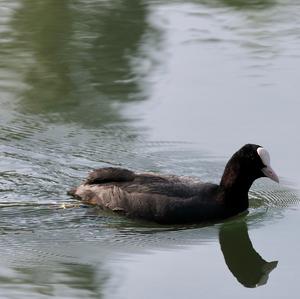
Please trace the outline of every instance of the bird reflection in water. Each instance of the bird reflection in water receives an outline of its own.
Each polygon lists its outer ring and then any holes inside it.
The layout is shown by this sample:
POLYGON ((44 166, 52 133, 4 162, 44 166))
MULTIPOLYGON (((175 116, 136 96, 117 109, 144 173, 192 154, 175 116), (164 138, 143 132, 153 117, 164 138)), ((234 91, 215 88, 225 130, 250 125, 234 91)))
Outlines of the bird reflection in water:
POLYGON ((222 252, 226 263, 229 269, 239 282, 246 287, 251 288, 257 287, 266 284, 268 280, 270 271, 276 268, 278 261, 267 262, 255 251, 249 237, 247 224, 244 220, 243 222, 226 223, 221 226, 219 233, 219 240, 222 252))

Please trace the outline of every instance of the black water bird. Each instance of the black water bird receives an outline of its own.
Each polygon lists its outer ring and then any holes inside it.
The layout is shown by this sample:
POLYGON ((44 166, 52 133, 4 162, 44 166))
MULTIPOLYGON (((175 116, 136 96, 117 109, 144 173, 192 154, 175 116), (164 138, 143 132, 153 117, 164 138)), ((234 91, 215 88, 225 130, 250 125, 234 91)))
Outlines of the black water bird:
POLYGON ((248 192, 253 182, 260 177, 267 177, 279 183, 278 177, 270 165, 270 157, 268 151, 259 145, 246 144, 231 157, 226 166, 219 185, 210 183, 204 183, 195 178, 171 175, 160 175, 152 173, 136 173, 126 169, 109 167, 97 169, 90 173, 87 178, 80 186, 69 191, 69 194, 88 204, 97 205, 106 210, 110 210, 134 218, 139 218, 160 223, 195 223, 225 219, 247 210, 249 205, 248 192))

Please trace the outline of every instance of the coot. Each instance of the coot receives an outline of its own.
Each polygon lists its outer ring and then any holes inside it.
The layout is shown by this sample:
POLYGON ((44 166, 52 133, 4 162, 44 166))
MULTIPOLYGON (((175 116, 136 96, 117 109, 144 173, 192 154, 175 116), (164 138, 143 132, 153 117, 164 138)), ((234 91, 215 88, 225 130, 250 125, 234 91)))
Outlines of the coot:
POLYGON ((81 200, 85 203, 98 206, 133 218, 139 218, 160 223, 195 223, 222 219, 233 216, 247 210, 249 203, 248 192, 255 179, 262 177, 267 177, 279 183, 278 177, 270 165, 270 157, 268 151, 261 146, 253 144, 246 144, 231 157, 225 168, 220 184, 204 183, 197 179, 188 177, 171 175, 162 175, 151 173, 136 173, 126 169, 110 167, 97 169, 91 172, 83 183, 69 192, 69 194, 81 200))

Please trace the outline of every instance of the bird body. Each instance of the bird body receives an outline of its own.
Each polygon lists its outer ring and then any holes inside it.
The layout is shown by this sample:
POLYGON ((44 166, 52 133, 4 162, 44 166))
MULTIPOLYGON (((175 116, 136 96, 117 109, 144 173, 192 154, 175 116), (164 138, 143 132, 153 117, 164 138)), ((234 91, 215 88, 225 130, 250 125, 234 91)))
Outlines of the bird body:
MULTIPOLYGON (((279 179, 269 165, 265 165, 261 156, 269 154, 267 152, 259 153, 258 149, 264 149, 257 145, 245 145, 245 146, 235 153, 226 165, 220 184, 203 183, 198 179, 189 177, 170 175, 163 175, 151 173, 136 173, 126 169, 110 167, 97 169, 91 172, 85 181, 78 187, 68 193, 88 204, 96 205, 101 207, 132 218, 138 218, 161 223, 196 223, 227 218, 244 211, 248 208, 248 192, 254 180, 265 175, 262 170, 268 167, 272 170, 273 178, 269 175, 274 181, 279 179)), ((269 164, 268 159, 263 160, 269 164)))

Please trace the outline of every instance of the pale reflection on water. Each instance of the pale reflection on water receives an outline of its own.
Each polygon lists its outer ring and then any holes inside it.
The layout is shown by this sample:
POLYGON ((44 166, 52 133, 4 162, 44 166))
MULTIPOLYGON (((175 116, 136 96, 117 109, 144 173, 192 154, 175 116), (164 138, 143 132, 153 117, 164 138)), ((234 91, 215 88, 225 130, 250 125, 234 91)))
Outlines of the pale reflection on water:
POLYGON ((300 66, 299 44, 300 10, 297 1, 241 1, 237 0, 193 1, 66 1, 2 0, 0 10, 0 281, 0 294, 6 298, 183 298, 215 297, 230 298, 284 298, 287 287, 293 295, 298 293, 298 241, 295 235, 299 225, 298 194, 290 188, 300 189, 297 165, 300 142, 298 136, 299 119, 298 82, 300 66), (107 165, 128 167, 133 169, 198 176, 207 181, 218 182, 227 159, 238 147, 247 142, 260 143, 270 150, 274 167, 281 176, 282 185, 277 186, 266 180, 258 181, 250 192, 251 201, 248 215, 239 216, 222 223, 182 227, 165 227, 125 219, 80 205, 66 195, 66 190, 79 183, 90 169, 107 165))

